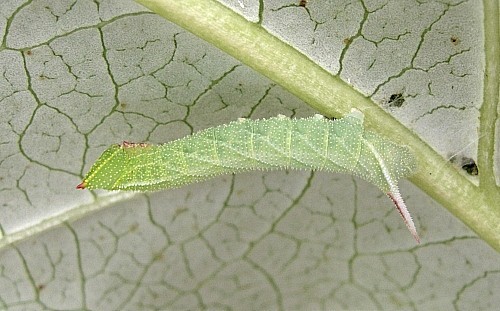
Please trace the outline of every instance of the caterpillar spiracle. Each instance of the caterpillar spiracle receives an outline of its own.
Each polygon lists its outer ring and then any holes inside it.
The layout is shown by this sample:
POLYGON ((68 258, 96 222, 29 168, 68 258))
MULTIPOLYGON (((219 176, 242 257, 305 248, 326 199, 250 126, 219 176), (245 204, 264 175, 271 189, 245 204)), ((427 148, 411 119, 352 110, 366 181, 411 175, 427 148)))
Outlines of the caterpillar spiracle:
POLYGON ((397 181, 410 175, 416 170, 416 160, 408 148, 397 144, 373 132, 364 130, 363 122, 364 116, 361 111, 353 109, 351 113, 340 119, 332 121, 319 115, 301 119, 292 119, 282 116, 259 120, 242 119, 228 124, 206 129, 189 136, 160 145, 127 142, 109 147, 95 163, 77 188, 116 190, 149 191, 179 187, 184 185, 209 179, 217 175, 243 172, 253 170, 288 169, 304 169, 351 173, 374 184, 391 198, 415 240, 420 241, 415 226, 398 189, 397 181))

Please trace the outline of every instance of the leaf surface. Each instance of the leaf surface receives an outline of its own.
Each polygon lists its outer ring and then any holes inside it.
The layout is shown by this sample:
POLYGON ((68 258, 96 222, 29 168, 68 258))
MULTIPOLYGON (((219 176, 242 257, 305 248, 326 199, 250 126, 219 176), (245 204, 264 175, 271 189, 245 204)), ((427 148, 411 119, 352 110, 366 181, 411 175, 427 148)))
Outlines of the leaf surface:
MULTIPOLYGON (((0 48, 0 94, 2 142, 0 146, 0 228, 2 233, 0 259, 0 309, 70 309, 129 310, 229 308, 238 309, 492 309, 497 304, 500 280, 498 254, 465 225, 411 183, 403 182, 400 189, 421 231, 422 245, 416 246, 385 196, 369 184, 346 175, 304 172, 261 172, 221 177, 185 188, 150 194, 132 194, 76 191, 75 186, 106 146, 126 140, 161 143, 240 118, 265 118, 282 114, 292 117, 306 117, 318 112, 306 104, 321 90, 338 88, 325 80, 305 96, 289 91, 188 32, 129 1, 44 1, 0 3, 2 44, 0 48)), ((485 18, 493 9, 477 1, 443 3, 407 1, 372 2, 310 1, 304 9, 297 1, 240 1, 224 3, 325 68, 325 76, 336 75, 348 85, 349 98, 374 101, 444 158, 473 158, 479 165, 479 176, 470 176, 457 165, 457 174, 475 185, 484 179, 496 181, 488 187, 498 190, 498 130, 482 130, 496 115, 483 116, 482 111, 498 104, 483 74, 485 54, 483 32, 492 39, 492 27, 485 18), (478 147, 478 139, 488 138, 493 147, 478 147), (403 104, 390 105, 402 93, 403 104)), ((371 127, 376 128, 378 112, 373 108, 364 111, 371 127)), ((306 84, 316 77, 291 77, 292 82, 306 84)), ((479 199, 468 211, 483 208, 479 199)), ((387 132, 400 129, 387 123, 387 132)), ((449 195, 462 191, 450 188, 449 195)), ((441 161, 444 172, 448 161, 441 161)))

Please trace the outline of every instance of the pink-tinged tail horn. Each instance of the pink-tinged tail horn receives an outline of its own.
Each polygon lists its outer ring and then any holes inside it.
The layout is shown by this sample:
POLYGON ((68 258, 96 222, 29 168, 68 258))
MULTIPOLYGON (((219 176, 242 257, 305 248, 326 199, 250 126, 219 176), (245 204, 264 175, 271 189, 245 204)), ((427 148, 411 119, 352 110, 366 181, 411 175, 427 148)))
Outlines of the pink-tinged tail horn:
POLYGON ((81 190, 85 189, 87 185, 86 184, 84 180, 83 182, 82 182, 76 186, 76 189, 81 189, 81 190))
POLYGON ((403 219, 408 229, 418 244, 420 244, 420 238, 416 230, 416 228, 412 219, 401 196, 397 187, 395 187, 392 192, 388 193, 388 195, 394 203, 396 207, 403 219))

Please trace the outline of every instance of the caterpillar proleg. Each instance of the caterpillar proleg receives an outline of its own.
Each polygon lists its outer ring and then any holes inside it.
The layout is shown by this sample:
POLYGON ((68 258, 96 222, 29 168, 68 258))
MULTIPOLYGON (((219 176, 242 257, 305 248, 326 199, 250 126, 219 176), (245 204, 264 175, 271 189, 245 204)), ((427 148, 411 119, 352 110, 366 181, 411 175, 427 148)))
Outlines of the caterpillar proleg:
POLYGON ((160 145, 125 143, 110 146, 94 164, 78 188, 115 190, 150 191, 177 187, 211 178, 218 175, 243 172, 252 170, 295 169, 321 170, 354 174, 374 184, 391 198, 413 236, 419 242, 416 229, 398 189, 397 181, 411 175, 416 169, 415 158, 407 147, 398 145, 372 132, 364 130, 363 122, 364 116, 360 110, 354 110, 349 114, 333 122, 319 115, 302 119, 292 119, 282 116, 259 120, 241 119, 228 124, 206 129, 189 136, 160 145))

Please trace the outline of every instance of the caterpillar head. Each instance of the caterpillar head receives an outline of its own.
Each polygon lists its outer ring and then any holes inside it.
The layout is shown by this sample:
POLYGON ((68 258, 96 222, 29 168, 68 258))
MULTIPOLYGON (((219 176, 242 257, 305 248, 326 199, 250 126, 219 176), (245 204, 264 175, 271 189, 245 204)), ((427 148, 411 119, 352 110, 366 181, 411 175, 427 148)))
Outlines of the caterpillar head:
POLYGON ((124 142, 121 144, 116 144, 111 146, 106 150, 103 153, 92 167, 84 180, 75 188, 80 189, 99 189, 120 190, 116 185, 118 180, 126 173, 128 163, 131 155, 139 151, 144 148, 149 148, 150 145, 141 143, 141 144, 130 143, 128 142, 124 142))

